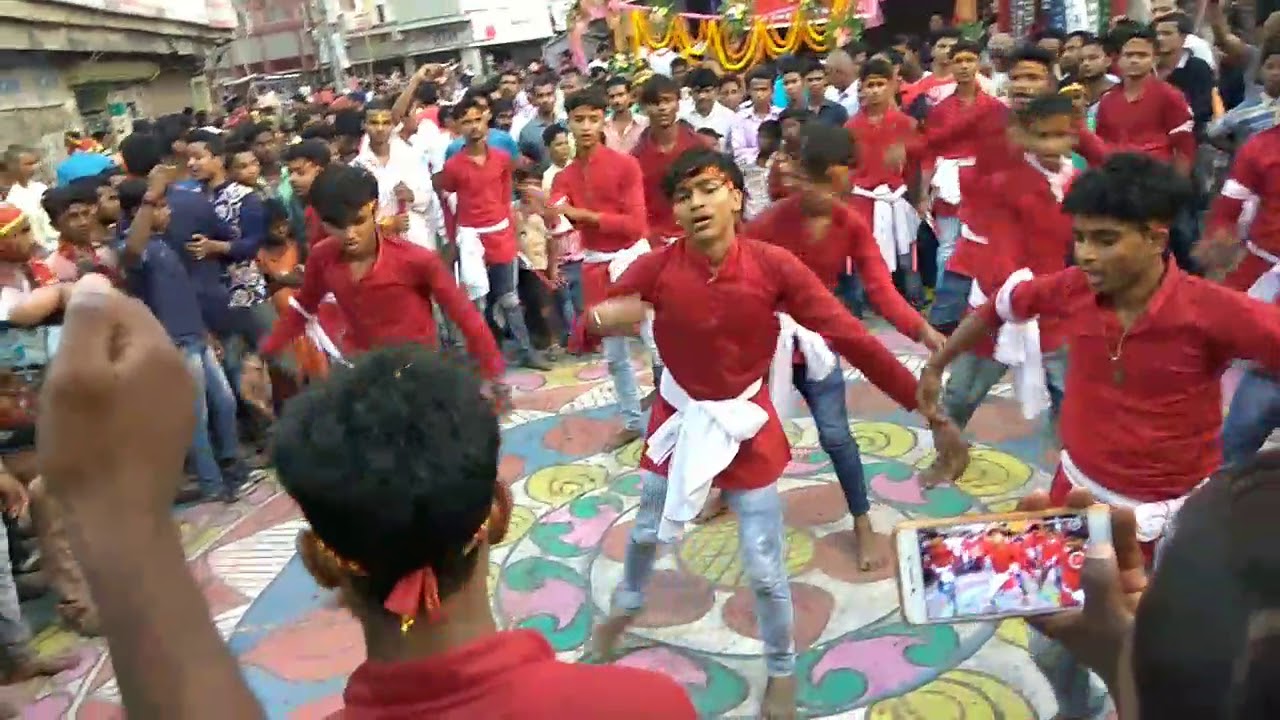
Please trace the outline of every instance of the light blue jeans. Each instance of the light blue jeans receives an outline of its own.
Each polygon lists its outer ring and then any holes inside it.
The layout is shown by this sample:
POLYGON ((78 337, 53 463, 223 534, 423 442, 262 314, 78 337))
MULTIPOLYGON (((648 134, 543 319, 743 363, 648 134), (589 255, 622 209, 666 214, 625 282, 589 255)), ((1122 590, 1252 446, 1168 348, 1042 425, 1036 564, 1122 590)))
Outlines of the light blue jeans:
POLYGON ((936 273, 940 279, 945 270, 947 262, 954 252, 960 239, 962 222, 959 217, 935 216, 936 236, 938 243, 936 258, 937 266, 936 273))
MULTIPOLYGON (((789 581, 784 562, 783 504, 775 483, 755 490, 724 490, 723 496, 739 525, 739 542, 741 562, 755 595, 755 611, 764 648, 767 671, 770 677, 789 676, 794 673, 796 656, 793 633, 794 617, 789 581)), ((625 555, 623 579, 613 596, 613 612, 620 614, 637 615, 644 607, 644 590, 653 572, 658 550, 657 534, 667 489, 666 478, 650 472, 643 472, 641 499, 625 555)))
POLYGON ((196 384, 196 424, 189 458, 194 468, 201 491, 209 497, 227 488, 219 461, 225 464, 236 461, 239 441, 236 420, 237 402, 230 384, 212 348, 202 341, 179 343, 189 371, 196 384))
MULTIPOLYGON (((624 426, 628 430, 641 432, 645 430, 645 425, 637 381, 630 354, 631 344, 635 339, 623 336, 609 336, 602 339, 603 352, 624 419, 624 426)), ((655 383, 658 372, 655 367, 655 383)))
MULTIPOLYGON (((942 393, 941 404, 946 413, 961 429, 965 428, 976 410, 986 398, 993 387, 1003 378, 1009 367, 991 358, 980 356, 973 353, 964 353, 949 366, 950 374, 942 393)), ((1056 423, 1065 387, 1066 353, 1065 348, 1043 356, 1043 362, 1051 405, 1051 423, 1056 423)))

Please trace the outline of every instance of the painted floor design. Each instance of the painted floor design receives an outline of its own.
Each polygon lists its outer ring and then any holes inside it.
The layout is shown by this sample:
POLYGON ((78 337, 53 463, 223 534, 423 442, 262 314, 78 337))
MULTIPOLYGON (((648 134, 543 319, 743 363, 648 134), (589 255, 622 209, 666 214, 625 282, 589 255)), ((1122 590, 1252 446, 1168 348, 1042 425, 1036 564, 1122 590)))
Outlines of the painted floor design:
MULTIPOLYGON (((795 604, 802 716, 811 718, 981 720, 1038 720, 1052 717, 1056 708, 1047 684, 1027 654, 1027 627, 1019 621, 920 628, 902 624, 890 572, 861 574, 852 563, 848 539, 851 522, 810 418, 787 422, 794 453, 780 486, 787 502, 787 561, 795 604)), ((613 453, 601 450, 620 427, 604 363, 574 362, 545 373, 513 373, 516 409, 505 423, 501 477, 512 486, 518 504, 507 541, 492 551, 489 577, 495 615, 503 626, 534 628, 544 633, 564 660, 576 660, 621 571, 622 552, 638 499, 638 442, 613 453)), ((321 719, 339 707, 344 680, 364 655, 359 628, 313 584, 294 553, 294 539, 303 522, 292 503, 269 483, 237 508, 191 509, 179 514, 192 571, 201 584, 214 619, 271 719, 321 719)), ((748 591, 737 558, 736 523, 726 518, 694 531, 660 556, 646 611, 634 632, 636 649, 618 662, 667 672, 685 685, 704 718, 743 718, 755 711, 763 685, 763 664, 748 591)), ((929 434, 852 370, 846 370, 851 425, 862 453, 877 530, 887 533, 901 518, 946 517, 973 511, 1009 509, 1020 495, 1047 484, 1044 445, 1032 425, 1021 418, 1007 385, 999 385, 970 425, 974 461, 957 486, 923 490, 912 475, 932 458, 929 434)), ((97 719, 124 717, 105 646, 50 627, 39 633, 40 649, 47 652, 78 646, 84 661, 75 671, 28 686, 33 700, 24 717, 40 720, 64 717, 97 719)), ((915 372, 923 363, 922 350, 891 332, 881 338, 915 372)), ((646 362, 636 362, 643 393, 649 380, 646 362)))

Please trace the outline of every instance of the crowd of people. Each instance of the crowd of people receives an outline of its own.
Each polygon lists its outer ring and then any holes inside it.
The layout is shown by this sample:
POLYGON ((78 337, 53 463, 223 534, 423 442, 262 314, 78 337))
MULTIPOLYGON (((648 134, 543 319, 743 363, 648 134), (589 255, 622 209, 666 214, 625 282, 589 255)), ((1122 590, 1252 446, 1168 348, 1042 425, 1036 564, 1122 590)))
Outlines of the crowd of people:
POLYGON ((298 550, 319 585, 336 590, 363 624, 369 659, 349 680, 347 716, 693 718, 689 699, 674 682, 638 669, 560 664, 535 631, 496 631, 485 593, 486 548, 505 534, 512 498, 496 478, 499 414, 509 403, 508 364, 546 371, 565 354, 603 354, 623 422, 615 447, 644 437, 642 496, 620 583, 587 655, 608 661, 642 608, 659 547, 722 511, 736 516, 768 673, 762 717, 796 716, 796 655, 777 480, 791 455, 781 424, 797 392, 812 415, 853 519, 854 561, 867 572, 889 563, 876 539, 858 446, 850 434, 841 356, 932 431, 938 458, 920 474, 925 486, 956 480, 969 462, 963 427, 1009 371, 1025 417, 1046 415, 1063 448, 1050 495, 1026 498, 1026 508, 1105 502, 1113 506, 1113 541, 1092 537, 1080 568, 1086 608, 1033 622, 1057 649, 1045 666, 1065 720, 1098 712, 1087 669, 1103 678, 1122 718, 1266 717, 1276 579, 1265 531, 1276 458, 1259 452, 1278 420, 1280 217, 1280 13, 1268 18, 1255 45, 1231 31, 1218 3, 1210 3, 1211 46, 1169 2, 1146 24, 1118 17, 1108 34, 1042 32, 1022 43, 996 33, 979 43, 948 27, 872 49, 856 41, 823 57, 787 56, 735 76, 709 61, 655 55, 630 76, 613 75, 603 60, 586 69, 504 66, 484 82, 437 64, 338 94, 330 88, 274 106, 232 103, 224 117, 190 111, 140 122, 118 142, 71 133, 52 188, 42 184, 39 152, 10 146, 0 175, 0 354, 1 493, 8 513, 0 586, 4 681, 58 673, 72 660, 34 655, 18 599, 52 591, 68 628, 108 637, 126 708, 185 718, 261 715, 208 621, 166 519, 171 500, 234 503, 271 465, 310 523, 298 550), (859 320, 870 311, 934 353, 918 381, 859 320), (1223 425, 1221 376, 1235 360, 1252 361, 1223 425), (656 390, 641 398, 633 350, 647 350, 656 390))

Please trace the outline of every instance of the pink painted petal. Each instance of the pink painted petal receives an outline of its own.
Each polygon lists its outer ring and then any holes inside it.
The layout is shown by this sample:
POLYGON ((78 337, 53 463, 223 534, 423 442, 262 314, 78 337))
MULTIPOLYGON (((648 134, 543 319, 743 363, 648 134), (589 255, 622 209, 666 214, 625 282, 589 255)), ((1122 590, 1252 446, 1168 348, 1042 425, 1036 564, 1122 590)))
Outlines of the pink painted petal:
POLYGON ((502 606, 505 613, 514 624, 534 616, 549 615, 556 618, 557 624, 556 629, 561 630, 569 626, 585 598, 584 590, 560 579, 550 577, 538 588, 528 592, 516 591, 504 586, 502 590, 502 606))
POLYGON ((704 688, 708 681, 705 669, 689 658, 666 647, 643 648, 626 655, 613 664, 627 667, 631 667, 660 672, 672 677, 686 687, 704 688))
POLYGON ((922 505, 928 501, 923 494, 923 490, 916 476, 904 481, 892 481, 888 475, 881 473, 871 479, 869 486, 874 494, 888 501, 905 504, 922 505))
POLYGON ((867 683, 866 697, 874 697, 911 683, 920 673, 922 669, 906 660, 905 653, 907 648, 920 643, 919 639, 909 636, 885 636, 860 640, 848 640, 831 649, 815 665, 812 672, 812 682, 818 685, 828 673, 837 670, 851 670, 863 674, 867 683))

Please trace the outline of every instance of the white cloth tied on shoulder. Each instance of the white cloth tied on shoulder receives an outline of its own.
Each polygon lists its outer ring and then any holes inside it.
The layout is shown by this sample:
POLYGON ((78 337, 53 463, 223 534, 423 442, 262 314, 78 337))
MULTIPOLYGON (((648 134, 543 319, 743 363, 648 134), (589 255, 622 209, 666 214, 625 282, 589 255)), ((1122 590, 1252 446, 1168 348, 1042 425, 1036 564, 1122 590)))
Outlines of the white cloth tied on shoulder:
MULTIPOLYGON (((306 311, 294 296, 288 297, 288 303, 292 308, 306 319, 305 334, 312 343, 332 360, 347 366, 352 364, 343 357, 341 352, 324 329, 318 317, 306 311)), ((331 293, 322 298, 321 303, 336 303, 335 296, 331 293)))
POLYGON ((910 252, 910 245, 918 229, 919 219, 910 203, 905 198, 906 186, 902 185, 895 189, 886 184, 882 184, 870 190, 861 187, 853 186, 852 194, 873 200, 873 223, 872 232, 888 268, 891 272, 897 270, 897 258, 910 252))
POLYGON ((961 202, 960 169, 964 167, 969 167, 975 165, 975 159, 971 157, 963 158, 936 158, 931 184, 937 198, 949 204, 957 205, 961 202))
POLYGON ((736 397, 724 400, 699 400, 693 398, 679 385, 669 369, 662 374, 659 390, 661 396, 675 411, 649 436, 646 454, 650 461, 660 464, 669 460, 666 496, 657 538, 663 542, 671 542, 681 537, 687 524, 700 512, 709 494, 713 481, 735 458, 742 443, 754 437, 769 419, 768 411, 752 400, 762 389, 762 380, 757 380, 736 397))
POLYGON ((456 241, 458 249, 458 260, 455 271, 455 276, 459 284, 467 293, 469 299, 475 300, 487 295, 489 290, 488 272, 484 260, 484 248, 481 236, 507 229, 510 225, 509 218, 504 218, 500 222, 481 228, 458 226, 456 230, 456 241))
MULTIPOLYGON (((1003 323, 998 331, 994 359, 1014 369, 1014 387, 1024 418, 1029 419, 1034 418, 1049 407, 1047 380, 1041 352, 1038 321, 1034 318, 1020 322, 1014 315, 1011 307, 1013 290, 1020 284, 1033 278, 1032 272, 1024 267, 1010 275, 997 293, 995 300, 996 310, 1003 323)), ((972 286, 969 301, 972 308, 980 307, 988 301, 976 282, 972 286)))
POLYGON ((771 400, 780 418, 786 419, 792 417, 796 409, 793 381, 793 363, 794 351, 798 348, 804 358, 807 377, 812 380, 825 379, 838 366, 838 358, 821 335, 798 324, 788 313, 777 313, 779 332, 768 381, 771 400))
POLYGON ((583 262, 589 264, 608 263, 608 271, 610 282, 615 282, 619 279, 629 266, 642 256, 650 252, 651 247, 647 239, 641 239, 632 245, 619 251, 611 252, 585 251, 583 262))
POLYGON ((1152 542, 1169 533, 1176 515, 1190 495, 1208 482, 1208 478, 1204 479, 1185 495, 1165 501, 1151 502, 1142 502, 1108 489, 1081 471, 1064 447, 1060 454, 1060 465, 1066 478, 1073 486, 1088 490, 1096 501, 1104 504, 1133 509, 1137 523, 1137 539, 1141 542, 1152 542))

